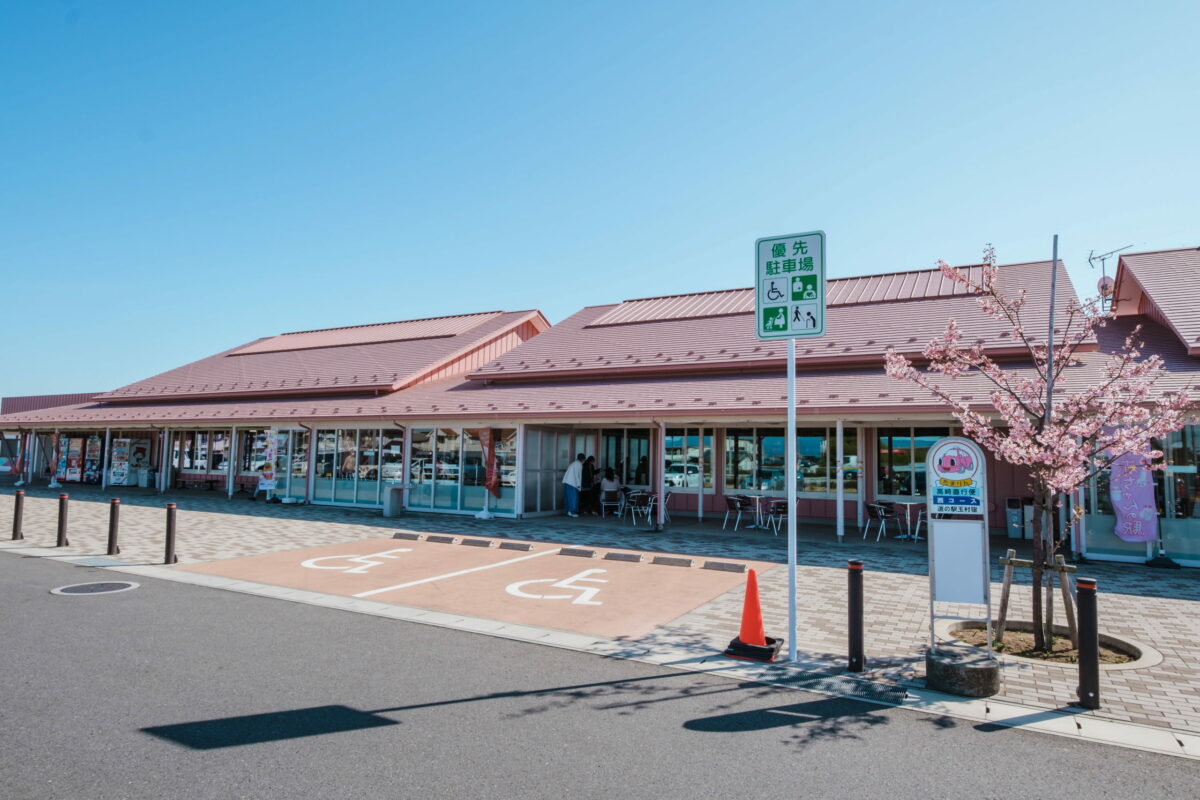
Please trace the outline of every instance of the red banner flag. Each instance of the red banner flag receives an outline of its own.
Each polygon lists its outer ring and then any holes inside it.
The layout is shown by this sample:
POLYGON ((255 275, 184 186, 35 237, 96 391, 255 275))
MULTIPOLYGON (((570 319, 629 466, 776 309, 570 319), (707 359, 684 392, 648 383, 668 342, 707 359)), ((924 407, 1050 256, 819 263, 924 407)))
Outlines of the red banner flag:
POLYGON ((500 484, 500 476, 498 470, 495 450, 494 433, 492 428, 483 428, 478 431, 486 473, 484 485, 497 499, 501 496, 500 484))

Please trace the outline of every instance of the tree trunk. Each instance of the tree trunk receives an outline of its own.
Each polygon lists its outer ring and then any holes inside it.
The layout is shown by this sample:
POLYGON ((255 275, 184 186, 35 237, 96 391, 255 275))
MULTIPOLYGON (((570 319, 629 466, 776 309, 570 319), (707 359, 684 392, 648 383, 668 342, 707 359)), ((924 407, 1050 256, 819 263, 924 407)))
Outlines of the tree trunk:
POLYGON ((1048 645, 1042 620, 1043 616, 1043 584, 1045 551, 1043 539, 1043 523, 1045 508, 1045 492, 1039 485, 1034 492, 1032 588, 1032 618, 1035 649, 1046 650, 1048 645))

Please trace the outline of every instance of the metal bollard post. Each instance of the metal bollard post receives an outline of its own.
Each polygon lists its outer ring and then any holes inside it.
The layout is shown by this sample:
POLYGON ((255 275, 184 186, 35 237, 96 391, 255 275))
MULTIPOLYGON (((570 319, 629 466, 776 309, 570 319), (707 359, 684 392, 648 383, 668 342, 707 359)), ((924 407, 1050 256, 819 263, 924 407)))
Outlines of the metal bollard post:
POLYGON ((23 540, 23 505, 25 493, 23 490, 17 490, 15 494, 14 503, 14 512, 11 539, 14 541, 23 540))
POLYGON ((863 561, 856 559, 848 562, 848 637, 849 643, 848 672, 862 672, 865 667, 863 622, 863 561))
POLYGON ((1079 682, 1077 690, 1078 700, 1076 705, 1086 709, 1100 709, 1098 614, 1096 589, 1097 583, 1095 579, 1081 577, 1076 579, 1078 618, 1078 648, 1079 682))
POLYGON ((120 551, 118 543, 120 500, 117 498, 112 498, 110 504, 110 512, 107 551, 107 555, 118 555, 120 551))
POLYGON ((176 526, 176 504, 171 503, 166 506, 166 538, 164 564, 174 564, 179 562, 175 552, 176 526))
POLYGON ((67 538, 68 511, 68 494, 63 493, 59 495, 59 509, 56 547, 65 547, 69 546, 69 542, 67 538))

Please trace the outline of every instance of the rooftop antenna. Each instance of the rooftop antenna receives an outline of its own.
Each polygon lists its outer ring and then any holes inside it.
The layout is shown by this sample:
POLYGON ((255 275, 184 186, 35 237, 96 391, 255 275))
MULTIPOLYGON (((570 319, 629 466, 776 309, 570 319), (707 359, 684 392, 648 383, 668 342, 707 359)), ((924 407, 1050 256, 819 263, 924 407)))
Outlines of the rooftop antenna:
POLYGON ((1133 246, 1132 244, 1096 256, 1094 249, 1089 255, 1088 262, 1094 269, 1098 261, 1103 275, 1097 284, 1100 295, 1102 308, 1107 312, 1110 307, 1114 284, 1114 280, 1107 275, 1106 263, 1108 259, 1116 254, 1133 246))

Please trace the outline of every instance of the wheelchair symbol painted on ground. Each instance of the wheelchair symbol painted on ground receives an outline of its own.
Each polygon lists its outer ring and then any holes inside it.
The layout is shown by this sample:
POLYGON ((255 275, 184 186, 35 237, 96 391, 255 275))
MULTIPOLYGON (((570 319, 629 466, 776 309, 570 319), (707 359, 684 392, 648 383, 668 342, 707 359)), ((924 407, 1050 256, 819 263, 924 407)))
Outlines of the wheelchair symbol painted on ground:
POLYGON ((410 548, 399 548, 366 555, 347 554, 321 557, 309 559, 301 563, 302 567, 312 569, 338 570, 348 574, 365 574, 370 568, 384 564, 389 560, 398 559, 398 554, 412 552, 410 548), (318 562, 339 562, 334 564, 323 564, 318 562))
POLYGON ((571 604, 599 606, 603 603, 592 599, 600 592, 600 587, 576 585, 582 583, 607 583, 607 580, 587 577, 591 575, 606 573, 605 569, 588 569, 562 580, 552 578, 521 581, 508 585, 505 590, 508 594, 526 599, 543 600, 571 600, 571 604), (523 588, 535 584, 550 584, 549 589, 566 589, 579 594, 536 594, 524 591, 523 588))

